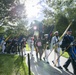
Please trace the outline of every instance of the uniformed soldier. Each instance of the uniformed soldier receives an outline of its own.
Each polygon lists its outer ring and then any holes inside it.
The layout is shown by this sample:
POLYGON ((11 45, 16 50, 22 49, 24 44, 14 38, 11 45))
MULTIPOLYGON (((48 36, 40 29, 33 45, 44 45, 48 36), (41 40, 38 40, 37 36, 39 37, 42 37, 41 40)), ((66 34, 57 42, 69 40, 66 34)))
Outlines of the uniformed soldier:
MULTIPOLYGON (((51 41, 51 49, 54 49, 54 60, 52 61, 54 63, 56 62, 56 60, 60 56, 60 42, 59 42, 59 34, 58 31, 55 31, 54 34, 55 36, 53 36, 51 41), (52 48, 52 47, 54 47, 52 48)), ((54 64, 54 66, 57 66, 59 69, 62 69, 62 67, 60 66, 60 58, 58 59, 58 64, 56 65, 54 64), (57 66, 58 65, 58 66, 57 66)))
POLYGON ((67 51, 70 57, 71 61, 67 60, 67 62, 65 63, 63 67, 67 70, 67 68, 70 62, 72 62, 73 70, 74 70, 74 74, 76 75, 76 59, 75 61, 76 58, 73 57, 74 55, 72 52, 74 46, 73 45, 74 37, 70 34, 72 34, 72 31, 69 29, 66 34, 63 38, 62 45, 61 45, 63 52, 66 47, 66 53, 67 51))
POLYGON ((5 43, 4 37, 1 42, 2 52, 3 54, 5 52, 5 48, 7 47, 5 47, 6 41, 5 43))

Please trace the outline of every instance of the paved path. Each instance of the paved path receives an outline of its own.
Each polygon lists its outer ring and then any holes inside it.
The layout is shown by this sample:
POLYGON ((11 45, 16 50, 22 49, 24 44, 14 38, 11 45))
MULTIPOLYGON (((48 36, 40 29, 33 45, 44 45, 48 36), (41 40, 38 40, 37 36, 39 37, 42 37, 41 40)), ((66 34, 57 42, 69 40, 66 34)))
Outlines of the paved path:
MULTIPOLYGON (((47 64, 45 61, 41 60, 42 61, 38 60, 38 62, 35 56, 35 51, 33 52, 34 56, 30 58, 31 67, 31 71, 35 74, 33 75, 70 75, 63 69, 64 70, 57 69, 59 68, 54 67, 51 61, 53 60, 53 55, 54 57, 53 52, 52 53, 49 57, 49 63, 51 64, 47 64)), ((61 66, 64 64, 67 59, 63 57, 61 57, 61 66)), ((73 72, 72 67, 70 63, 69 69, 72 73, 72 70, 73 72)), ((27 53, 29 53, 28 51, 27 53)), ((26 59, 27 60, 27 56, 26 59)), ((25 62, 27 63, 27 61, 25 62)), ((44 57, 44 54, 43 55, 44 57)))

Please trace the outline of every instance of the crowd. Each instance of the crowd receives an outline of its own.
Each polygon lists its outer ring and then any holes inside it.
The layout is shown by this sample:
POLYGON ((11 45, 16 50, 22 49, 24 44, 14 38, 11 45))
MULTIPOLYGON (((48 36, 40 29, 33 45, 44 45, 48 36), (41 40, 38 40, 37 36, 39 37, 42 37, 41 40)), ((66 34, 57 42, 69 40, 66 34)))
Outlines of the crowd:
MULTIPOLYGON (((20 40, 16 37, 12 38, 9 38, 9 39, 5 41, 5 39, 3 37, 0 44, 1 48, 1 52, 4 53, 6 53, 13 54, 11 53, 15 54, 20 53, 20 49, 21 50, 25 51, 26 43, 26 39, 24 38, 23 37, 21 41, 18 41, 20 40)), ((25 52, 25 54, 26 54, 26 53, 25 52)))
POLYGON ((67 52, 69 56, 68 60, 64 63, 63 67, 64 67, 66 71, 69 71, 68 67, 71 62, 73 69, 73 71, 74 75, 76 75, 76 42, 74 38, 71 34, 72 34, 72 32, 69 28, 66 33, 63 37, 62 40, 60 40, 59 33, 58 31, 54 32, 54 36, 52 38, 50 43, 47 36, 43 36, 46 38, 44 38, 40 36, 39 36, 32 40, 34 41, 35 39, 35 43, 33 43, 34 45, 33 46, 35 47, 36 51, 36 55, 37 59, 38 59, 42 60, 42 55, 45 51, 45 55, 44 60, 48 63, 49 63, 48 60, 48 58, 52 51, 54 51, 54 60, 51 62, 55 65, 54 66, 60 69, 64 69, 61 67, 60 61, 61 63, 60 59, 61 53, 60 55, 61 51, 63 55, 64 52, 67 52), (39 52, 39 57, 38 55, 39 52))
MULTIPOLYGON (((47 35, 41 36, 42 35, 32 37, 30 38, 29 45, 31 49, 31 53, 30 51, 31 56, 33 56, 33 51, 35 50, 36 51, 36 55, 37 59, 43 60, 42 59, 42 54, 45 53, 45 55, 44 60, 48 63, 49 63, 48 58, 52 51, 54 51, 54 60, 51 62, 55 65, 53 66, 60 68, 58 69, 62 69, 60 62, 60 53, 62 49, 62 53, 67 52, 69 56, 68 60, 64 63, 63 67, 68 71, 69 71, 68 67, 71 62, 72 64, 73 70, 75 75, 76 75, 76 44, 74 38, 71 34, 72 34, 72 31, 69 29, 66 33, 62 39, 63 40, 58 39, 61 38, 59 36, 59 32, 58 31, 54 32, 54 36, 52 37, 51 41, 48 40, 48 36, 47 35)), ((18 38, 14 37, 16 38, 11 39, 11 38, 6 41, 5 42, 4 37, 1 42, 2 53, 6 52, 9 53, 16 53, 17 55, 17 52, 24 51, 25 56, 26 54, 25 50, 26 52, 26 41, 28 41, 24 38, 19 42, 18 43, 18 38)))

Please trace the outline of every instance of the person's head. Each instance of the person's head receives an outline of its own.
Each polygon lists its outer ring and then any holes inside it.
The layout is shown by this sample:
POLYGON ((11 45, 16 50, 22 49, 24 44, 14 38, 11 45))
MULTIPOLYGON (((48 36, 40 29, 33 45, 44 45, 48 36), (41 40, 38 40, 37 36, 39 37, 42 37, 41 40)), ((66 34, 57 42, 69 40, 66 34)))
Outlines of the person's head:
POLYGON ((25 37, 24 39, 23 37, 23 41, 26 41, 25 37))
POLYGON ((68 29, 67 34, 70 35, 72 34, 72 30, 70 29, 68 29))
POLYGON ((58 30, 57 32, 56 30, 54 33, 55 36, 58 36, 59 34, 58 30))

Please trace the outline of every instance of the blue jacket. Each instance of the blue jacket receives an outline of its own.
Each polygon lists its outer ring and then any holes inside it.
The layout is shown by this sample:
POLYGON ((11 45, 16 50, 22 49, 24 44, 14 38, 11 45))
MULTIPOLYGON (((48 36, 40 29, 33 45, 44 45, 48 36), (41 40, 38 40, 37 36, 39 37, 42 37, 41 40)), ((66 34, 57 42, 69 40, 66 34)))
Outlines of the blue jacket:
MULTIPOLYGON (((72 59, 76 60, 76 46, 73 45, 73 46, 70 46, 70 43, 74 41, 74 37, 70 35, 65 35, 62 42, 62 48, 66 48, 67 50, 66 50, 72 59), (68 47, 69 47, 69 48, 68 47), (67 48, 68 48, 68 49, 67 48)), ((63 50, 64 50, 64 49, 63 50)))
MULTIPOLYGON (((74 41, 74 37, 70 35, 67 35, 67 34, 63 37, 62 46, 61 44, 62 49, 65 48, 69 47, 72 41, 73 42, 74 41)), ((67 49, 67 51, 68 51, 68 50, 67 49)))

